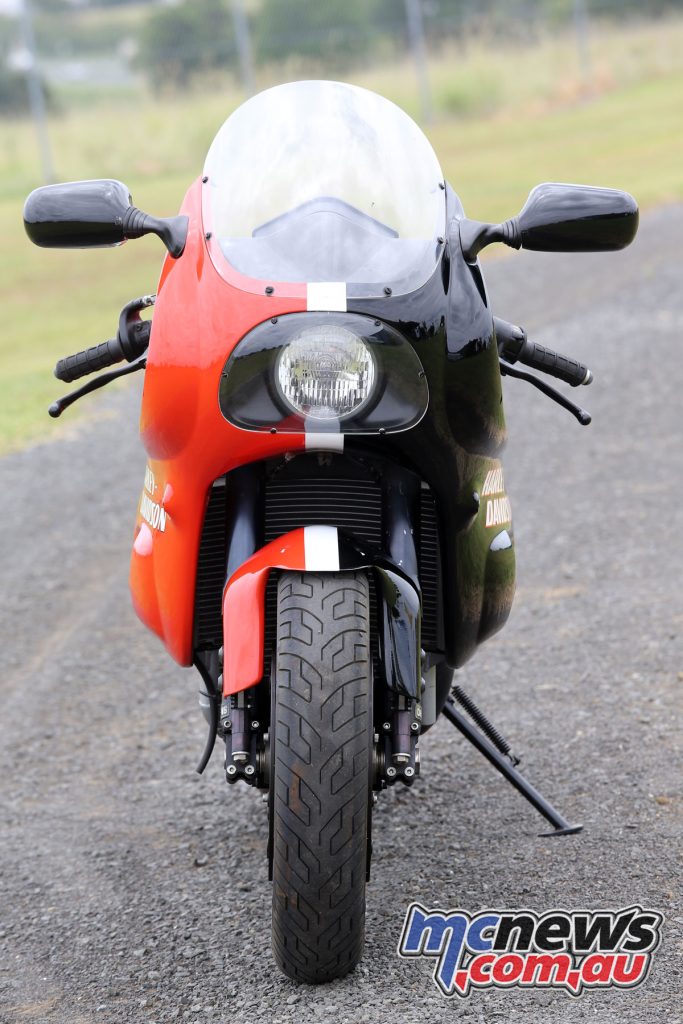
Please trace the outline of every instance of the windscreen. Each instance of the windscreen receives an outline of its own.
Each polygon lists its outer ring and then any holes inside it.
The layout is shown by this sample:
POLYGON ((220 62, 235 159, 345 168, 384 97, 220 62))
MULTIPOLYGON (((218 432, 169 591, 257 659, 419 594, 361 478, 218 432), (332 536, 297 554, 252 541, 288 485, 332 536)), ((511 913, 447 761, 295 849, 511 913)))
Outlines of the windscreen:
POLYGON ((236 271, 260 280, 303 282, 345 282, 379 286, 398 283, 409 291, 425 281, 435 267, 439 250, 437 236, 444 234, 445 206, 442 172, 431 145, 416 124, 393 103, 367 90, 335 82, 307 81, 278 86, 256 96, 235 111, 219 131, 210 148, 205 165, 204 222, 220 243, 223 255, 236 271))

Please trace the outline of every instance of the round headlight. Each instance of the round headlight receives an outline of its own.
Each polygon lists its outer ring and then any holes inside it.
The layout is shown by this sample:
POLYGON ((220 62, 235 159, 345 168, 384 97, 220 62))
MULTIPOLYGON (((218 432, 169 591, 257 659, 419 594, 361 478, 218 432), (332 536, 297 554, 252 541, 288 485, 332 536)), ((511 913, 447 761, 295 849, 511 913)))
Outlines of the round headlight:
POLYGON ((307 417, 323 420, 343 418, 357 412, 368 400, 373 390, 376 375, 373 354, 361 338, 344 327, 326 324, 305 328, 281 350, 277 366, 277 380, 282 396, 295 411, 307 417))

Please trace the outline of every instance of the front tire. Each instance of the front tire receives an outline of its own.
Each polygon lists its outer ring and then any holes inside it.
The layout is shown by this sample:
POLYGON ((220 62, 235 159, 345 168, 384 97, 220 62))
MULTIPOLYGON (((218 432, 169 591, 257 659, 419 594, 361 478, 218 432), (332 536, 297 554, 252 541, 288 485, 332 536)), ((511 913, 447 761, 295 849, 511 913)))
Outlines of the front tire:
POLYGON ((272 696, 272 773, 271 793, 273 893, 272 940, 276 963, 286 975, 300 982, 323 983, 345 975, 357 965, 363 953, 373 737, 368 578, 362 573, 283 573, 278 582, 276 668, 272 696))

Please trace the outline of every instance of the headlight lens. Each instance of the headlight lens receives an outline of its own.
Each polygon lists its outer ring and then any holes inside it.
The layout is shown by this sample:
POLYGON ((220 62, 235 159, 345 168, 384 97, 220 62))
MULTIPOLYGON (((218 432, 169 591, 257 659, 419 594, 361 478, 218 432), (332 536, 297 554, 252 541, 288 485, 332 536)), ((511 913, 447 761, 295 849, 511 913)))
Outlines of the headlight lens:
POLYGON ((282 349, 277 364, 277 380, 282 396, 297 413, 319 420, 342 419, 358 411, 369 399, 374 388, 376 375, 373 354, 361 338, 346 328, 331 324, 305 328, 282 349))

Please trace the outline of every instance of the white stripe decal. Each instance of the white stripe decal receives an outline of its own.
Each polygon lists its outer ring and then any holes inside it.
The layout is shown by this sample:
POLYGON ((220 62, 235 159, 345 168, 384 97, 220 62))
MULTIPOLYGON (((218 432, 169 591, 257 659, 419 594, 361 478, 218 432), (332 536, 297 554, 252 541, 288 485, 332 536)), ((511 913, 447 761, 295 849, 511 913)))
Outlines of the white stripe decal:
POLYGON ((346 282, 318 282, 307 284, 307 311, 347 311, 346 282))
POLYGON ((315 432, 307 431, 305 435, 305 446, 306 450, 328 450, 332 451, 343 452, 344 448, 344 435, 340 433, 335 433, 315 432))
POLYGON ((337 528, 332 526, 310 526, 304 528, 305 567, 307 571, 326 571, 339 572, 339 549, 337 528))

